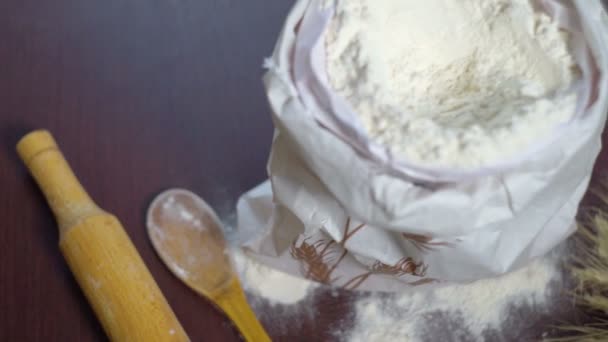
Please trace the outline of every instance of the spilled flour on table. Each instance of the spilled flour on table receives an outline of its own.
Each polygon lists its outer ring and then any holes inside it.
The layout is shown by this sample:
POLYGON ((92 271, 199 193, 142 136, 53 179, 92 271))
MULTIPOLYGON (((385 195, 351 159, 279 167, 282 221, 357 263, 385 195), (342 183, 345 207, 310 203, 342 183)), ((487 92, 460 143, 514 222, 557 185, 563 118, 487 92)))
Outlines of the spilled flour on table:
POLYGON ((264 265, 246 255, 239 248, 233 248, 231 252, 232 259, 244 289, 247 295, 248 302, 259 320, 267 327, 271 327, 272 339, 283 340, 278 337, 292 335, 294 331, 306 331, 306 322, 314 321, 321 316, 321 310, 316 308, 314 302, 315 298, 314 293, 319 284, 299 278, 264 265))
MULTIPOLYGON (((562 279, 555 259, 549 258, 537 260, 525 268, 498 278, 478 281, 467 285, 452 285, 431 289, 410 291, 394 295, 372 295, 357 302, 355 324, 351 331, 342 333, 338 339, 352 342, 371 341, 497 341, 510 339, 500 337, 502 330, 507 329, 512 320, 511 313, 525 307, 536 314, 549 312, 557 291, 553 291, 553 284, 557 284, 562 279)), ((513 329, 522 329, 516 325, 513 329)))
POLYGON ((272 304, 293 305, 298 303, 308 296, 310 291, 316 287, 315 283, 294 276, 269 267, 258 262, 249 257, 242 252, 234 249, 231 254, 238 274, 245 290, 255 295, 263 298, 267 300, 272 304))
MULTIPOLYGON (((557 307, 565 285, 560 266, 568 252, 567 243, 548 255, 538 259, 522 269, 496 278, 477 281, 469 284, 416 287, 401 293, 388 293, 350 292, 315 283, 274 269, 253 259, 237 248, 232 248, 231 253, 235 266, 252 307, 259 319, 266 324, 271 324, 274 337, 293 337, 295 332, 310 334, 308 322, 319 322, 327 320, 329 312, 337 306, 352 307, 351 312, 329 326, 329 331, 322 332, 322 341, 357 342, 381 342, 385 341, 418 342, 453 341, 457 342, 496 341, 516 341, 529 340, 530 332, 525 329, 533 329, 539 340, 546 335, 538 327, 547 324, 546 320, 557 307)), ((318 329, 328 329, 324 324, 318 329)))
MULTIPOLYGON (((354 296, 353 304, 354 314, 343 319, 352 322, 328 332, 333 338, 323 340, 351 342, 376 342, 389 341, 412 342, 451 341, 513 341, 519 339, 510 336, 538 323, 539 317, 550 313, 561 288, 562 277, 559 267, 560 258, 556 255, 539 259, 526 267, 498 278, 483 280, 464 285, 443 285, 435 287, 418 287, 399 294, 362 292, 354 296)), ((232 255, 253 309, 262 321, 273 322, 274 332, 281 336, 291 336, 297 322, 322 320, 326 307, 314 307, 316 293, 339 293, 334 289, 313 283, 273 269, 254 260, 240 252, 233 251, 232 255)))

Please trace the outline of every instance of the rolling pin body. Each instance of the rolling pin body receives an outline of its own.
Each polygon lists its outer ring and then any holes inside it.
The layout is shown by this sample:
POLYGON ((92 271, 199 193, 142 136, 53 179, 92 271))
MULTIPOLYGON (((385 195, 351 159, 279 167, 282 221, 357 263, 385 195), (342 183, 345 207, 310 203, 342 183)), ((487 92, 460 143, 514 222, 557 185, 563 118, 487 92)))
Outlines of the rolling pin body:
POLYGON ((82 187, 49 133, 45 131, 35 131, 24 137, 17 146, 18 153, 39 185, 56 217, 59 226, 61 250, 71 270, 101 323, 111 341, 158 342, 170 341, 181 342, 189 339, 128 236, 117 218, 100 209, 93 201, 82 187))

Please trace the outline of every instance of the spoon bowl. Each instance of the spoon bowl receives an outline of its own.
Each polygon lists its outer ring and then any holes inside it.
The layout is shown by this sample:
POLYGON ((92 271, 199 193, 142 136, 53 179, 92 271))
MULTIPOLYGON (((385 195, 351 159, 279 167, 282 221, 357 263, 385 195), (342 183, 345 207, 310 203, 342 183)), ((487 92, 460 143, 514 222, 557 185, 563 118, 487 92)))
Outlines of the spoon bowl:
POLYGON ((173 274, 196 292, 209 299, 221 308, 235 323, 247 341, 271 341, 249 306, 231 262, 226 243, 222 231, 222 224, 213 210, 205 201, 190 191, 179 189, 172 189, 159 194, 150 205, 147 215, 147 225, 148 235, 157 253, 173 274))

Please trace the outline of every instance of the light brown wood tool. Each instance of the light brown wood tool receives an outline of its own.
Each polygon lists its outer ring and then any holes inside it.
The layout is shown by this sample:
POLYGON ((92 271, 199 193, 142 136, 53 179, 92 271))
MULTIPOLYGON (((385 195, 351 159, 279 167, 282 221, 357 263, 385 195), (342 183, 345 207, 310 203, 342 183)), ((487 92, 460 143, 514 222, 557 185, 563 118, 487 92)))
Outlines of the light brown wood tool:
POLYGON ((211 207, 194 193, 179 189, 172 189, 159 194, 149 207, 147 218, 148 234, 158 254, 172 272, 188 286, 220 307, 236 325, 247 342, 267 342, 271 340, 248 304, 242 288, 231 262, 219 219, 211 207))
POLYGON ((56 217, 59 227, 60 239, 59 244, 64 256, 81 288, 89 301, 109 338, 114 341, 134 341, 138 342, 167 341, 190 341, 140 256, 117 218, 101 209, 94 203, 75 176, 50 133, 46 131, 35 131, 24 137, 17 146, 18 153, 39 185, 56 217))

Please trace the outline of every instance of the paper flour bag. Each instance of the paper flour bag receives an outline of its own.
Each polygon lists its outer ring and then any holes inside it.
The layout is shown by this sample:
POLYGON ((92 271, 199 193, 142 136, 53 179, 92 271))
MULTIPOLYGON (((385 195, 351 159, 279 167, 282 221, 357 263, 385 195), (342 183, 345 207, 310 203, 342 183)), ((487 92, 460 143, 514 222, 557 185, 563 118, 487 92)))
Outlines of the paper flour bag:
POLYGON ((268 167, 269 181, 242 196, 238 205, 238 227, 242 245, 257 259, 281 270, 316 281, 346 288, 393 291, 408 286, 445 281, 469 281, 501 274, 519 267, 546 253, 573 233, 578 205, 587 188, 595 160, 601 148, 601 135, 606 121, 608 82, 608 30, 599 0, 564 1, 540 0, 536 3, 572 35, 572 51, 582 75, 578 90, 578 111, 571 120, 557 126, 550 138, 539 141, 516 157, 481 168, 457 170, 423 167, 396 159, 374 143, 355 125, 350 124, 353 113, 331 89, 323 72, 323 35, 333 14, 331 8, 323 8, 318 0, 298 0, 290 13, 272 57, 265 62, 268 72, 264 79, 276 129, 268 167))

